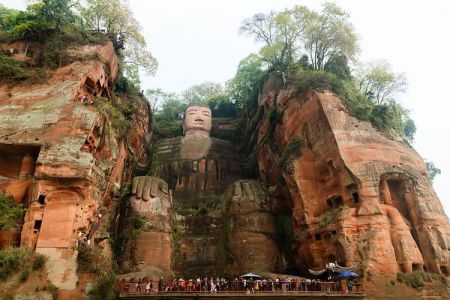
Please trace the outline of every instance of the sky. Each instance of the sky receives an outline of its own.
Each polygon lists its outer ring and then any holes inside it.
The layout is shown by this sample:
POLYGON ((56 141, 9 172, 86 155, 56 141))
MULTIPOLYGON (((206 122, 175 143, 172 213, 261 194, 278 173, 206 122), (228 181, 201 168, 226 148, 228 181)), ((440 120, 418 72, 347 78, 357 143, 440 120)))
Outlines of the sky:
MULTIPOLYGON (((417 127, 414 147, 422 157, 433 162, 443 172, 435 178, 434 187, 448 215, 450 215, 450 120, 449 112, 450 100, 450 1, 442 0, 417 1, 397 0, 337 0, 336 3, 350 14, 350 19, 360 38, 359 42, 361 50, 359 60, 365 62, 378 59, 384 59, 390 62, 395 72, 405 73, 408 79, 408 90, 398 98, 400 103, 409 109, 417 127)), ((239 35, 238 30, 242 20, 260 12, 266 13, 272 10, 278 11, 298 5, 306 5, 311 9, 319 10, 323 1, 261 0, 188 0, 129 0, 130 5, 141 25, 149 49, 159 61, 159 67, 155 76, 142 78, 144 89, 153 88, 161 88, 168 92, 180 92, 195 84, 207 81, 224 83, 233 77, 239 61, 253 52, 257 52, 259 45, 255 44, 251 38, 239 35)), ((25 0, 0 0, 7 7, 25 8, 25 0)))

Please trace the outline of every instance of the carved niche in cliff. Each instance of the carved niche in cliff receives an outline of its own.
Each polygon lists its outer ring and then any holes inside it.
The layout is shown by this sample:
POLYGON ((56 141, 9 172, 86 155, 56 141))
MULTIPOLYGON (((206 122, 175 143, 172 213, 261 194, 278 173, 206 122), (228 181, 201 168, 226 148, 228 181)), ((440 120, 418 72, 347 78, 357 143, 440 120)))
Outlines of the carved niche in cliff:
MULTIPOLYGON (((240 170, 236 147, 230 142, 210 137, 211 121, 211 111, 208 106, 192 105, 186 111, 183 129, 185 136, 160 140, 155 144, 150 176, 135 177, 133 188, 133 212, 145 217, 144 211, 150 210, 154 217, 158 211, 153 204, 161 190, 158 186, 169 187, 168 195, 171 199, 170 204, 170 228, 163 239, 156 234, 161 235, 162 230, 152 229, 153 245, 148 230, 142 230, 137 238, 135 253, 141 253, 150 247, 170 249, 170 253, 164 253, 159 261, 165 261, 163 271, 167 273, 174 272, 197 274, 206 274, 214 272, 219 268, 223 272, 231 271, 237 273, 246 270, 257 270, 274 271, 278 268, 279 256, 278 247, 273 239, 275 228, 269 195, 264 185, 255 181, 240 182, 240 170), (167 246, 167 236, 173 241, 173 249, 167 246)), ((156 266, 154 261, 146 258, 146 269, 156 266)), ((164 210, 159 212, 160 218, 166 218, 163 214, 164 210)), ((149 221, 147 216, 144 225, 149 221)))

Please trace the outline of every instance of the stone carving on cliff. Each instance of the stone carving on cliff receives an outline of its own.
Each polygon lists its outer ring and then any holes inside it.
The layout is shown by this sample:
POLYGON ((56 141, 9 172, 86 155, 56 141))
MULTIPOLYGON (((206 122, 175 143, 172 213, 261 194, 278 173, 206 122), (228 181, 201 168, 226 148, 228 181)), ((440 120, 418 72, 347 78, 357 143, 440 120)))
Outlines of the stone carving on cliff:
POLYGON ((21 161, 20 172, 18 178, 10 181, 4 184, 3 192, 0 188, 0 193, 7 195, 12 196, 16 203, 23 203, 29 199, 25 199, 25 198, 31 186, 32 182, 31 178, 34 174, 35 166, 35 160, 30 153, 26 153, 24 157, 23 157, 21 161))
MULTIPOLYGON (((98 233, 108 226, 109 216, 115 208, 113 201, 122 182, 129 180, 137 161, 146 161, 143 149, 148 147, 145 142, 149 135, 150 110, 147 103, 138 99, 132 99, 136 110, 131 117, 140 120, 134 123, 136 133, 133 145, 129 145, 106 125, 110 120, 93 105, 84 105, 76 98, 80 92, 92 99, 96 96, 108 96, 118 71, 118 62, 113 45, 109 42, 102 45, 89 45, 67 50, 74 59, 69 65, 60 67, 46 84, 26 86, 0 86, 0 193, 11 194, 17 203, 23 203, 27 210, 21 232, 20 243, 48 256, 46 267, 50 281, 61 289, 75 289, 77 282, 77 244, 90 240, 91 245, 101 244, 108 248, 107 235, 98 233), (97 60, 77 60, 94 54, 101 57, 97 60)), ((127 96, 117 95, 117 101, 128 101, 127 96)), ((36 48, 42 47, 36 43, 36 48)))
POLYGON ((280 189, 286 188, 292 205, 295 245, 293 263, 304 264, 311 268, 319 268, 328 263, 336 260, 342 265, 365 265, 367 269, 377 273, 393 273, 424 269, 434 272, 447 274, 450 266, 450 252, 441 241, 450 233, 450 224, 426 176, 426 169, 423 161, 412 148, 405 144, 397 137, 390 138, 374 129, 368 122, 363 122, 349 115, 338 97, 328 92, 320 93, 311 90, 297 96, 294 87, 276 88, 276 83, 265 83, 261 96, 260 108, 266 116, 275 109, 281 121, 271 125, 268 118, 261 121, 258 137, 259 143, 266 138, 268 132, 272 132, 276 147, 259 147, 257 153, 260 175, 267 184, 280 185, 280 189), (293 138, 305 141, 300 145, 301 153, 295 157, 279 172, 273 172, 273 163, 279 160, 278 156, 293 138), (263 100, 275 97, 277 102, 263 100), (282 175, 284 184, 279 184, 282 175), (273 97, 273 88, 277 91, 273 97))
MULTIPOLYGON (((279 253, 277 244, 270 238, 276 233, 268 194, 264 186, 256 181, 235 182, 239 179, 239 162, 234 145, 226 141, 210 138, 211 122, 211 111, 209 107, 195 104, 187 107, 183 127, 184 137, 160 140, 155 146, 150 176, 135 177, 132 193, 138 196, 133 198, 133 205, 135 212, 139 212, 143 206, 148 207, 142 201, 154 201, 158 192, 173 195, 171 221, 177 234, 174 238, 168 231, 167 236, 174 240, 172 254, 158 258, 167 262, 165 272, 201 272, 205 274, 214 270, 215 266, 220 266, 224 271, 228 268, 238 272, 254 270, 275 271, 278 266, 279 253), (234 261, 231 265, 228 257, 220 257, 219 251, 226 251, 230 247, 234 261), (232 228, 230 237, 226 235, 228 225, 232 228), (265 251, 255 251, 257 244, 265 251), (224 217, 233 221, 224 222, 224 217), (170 269, 170 261, 174 262, 170 269), (241 212, 236 208, 241 206, 241 212), (135 200, 141 196, 142 200, 135 200), (230 210, 225 209, 229 205, 230 210), (252 228, 247 228, 246 224, 252 228)), ((139 245, 147 249, 151 243, 158 244, 160 248, 170 248, 161 240, 141 242, 141 233, 137 239, 139 245)), ((148 260, 147 266, 154 266, 155 262, 148 260)))
POLYGON ((273 238, 276 234, 276 229, 271 207, 271 200, 267 190, 261 182, 254 180, 241 180, 232 185, 226 195, 226 202, 228 206, 229 230, 228 238, 230 245, 231 254, 234 258, 233 273, 238 274, 247 270, 262 271, 272 271, 276 270, 279 264, 279 259, 278 246, 273 238))

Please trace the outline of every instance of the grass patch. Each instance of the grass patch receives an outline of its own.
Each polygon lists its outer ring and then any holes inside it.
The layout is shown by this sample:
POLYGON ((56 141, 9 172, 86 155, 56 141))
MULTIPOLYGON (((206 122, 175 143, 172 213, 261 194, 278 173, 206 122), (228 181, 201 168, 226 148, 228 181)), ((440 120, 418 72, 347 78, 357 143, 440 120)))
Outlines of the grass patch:
POLYGON ((0 279, 4 280, 16 273, 27 268, 31 262, 32 253, 30 249, 24 247, 20 248, 16 247, 12 247, 0 250, 0 279))
POLYGON ((0 52, 0 81, 7 83, 19 81, 27 79, 29 76, 29 72, 24 63, 17 61, 11 57, 5 54, 0 52))
POLYGON ((47 258, 47 257, 41 254, 38 254, 34 259, 32 263, 32 269, 35 270, 39 270, 43 268, 46 262, 47 258))
POLYGON ((438 274, 423 272, 425 271, 412 271, 414 272, 406 273, 397 273, 397 279, 398 281, 416 289, 424 286, 426 282, 431 282, 434 280, 439 281, 443 284, 447 286, 448 282, 446 278, 445 277, 438 274))
POLYGON ((123 105, 114 105, 106 99, 102 97, 95 97, 95 104, 99 110, 102 115, 108 120, 109 120, 112 128, 117 134, 121 136, 125 136, 130 128, 132 127, 132 122, 130 119, 132 113, 131 109, 123 105))
POLYGON ((0 83, 9 84, 11 85, 19 83, 32 84, 36 84, 44 82, 50 78, 52 73, 47 69, 39 67, 29 67, 24 63, 16 60, 11 57, 10 56, 0 52, 0 83))
POLYGON ((112 262, 110 258, 104 255, 101 248, 94 246, 88 246, 84 244, 80 244, 78 247, 78 265, 80 270, 84 272, 88 272, 93 273, 100 275, 107 274, 112 272, 112 262))
POLYGON ((22 271, 20 274, 19 278, 20 282, 26 282, 28 279, 30 272, 31 271, 27 268, 23 270, 22 271))
POLYGON ((109 300, 116 299, 115 288, 116 281, 116 277, 114 273, 110 273, 108 274, 104 274, 99 277, 96 283, 92 289, 88 292, 88 299, 91 300, 109 300))

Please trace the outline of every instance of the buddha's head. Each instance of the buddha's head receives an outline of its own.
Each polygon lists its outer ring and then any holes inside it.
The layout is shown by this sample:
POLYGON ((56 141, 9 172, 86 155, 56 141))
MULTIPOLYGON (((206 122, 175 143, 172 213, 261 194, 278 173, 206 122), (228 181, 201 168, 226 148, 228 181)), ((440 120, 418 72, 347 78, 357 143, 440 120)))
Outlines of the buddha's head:
POLYGON ((211 130, 212 122, 212 115, 211 110, 208 106, 200 104, 193 104, 188 106, 185 112, 183 127, 183 131, 186 136, 204 136, 208 137, 211 130))

